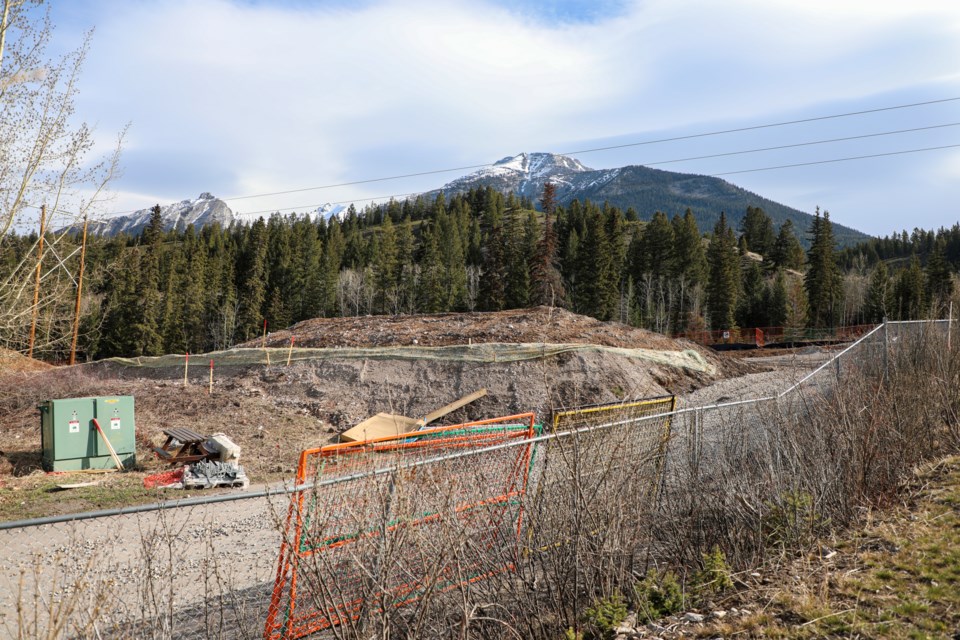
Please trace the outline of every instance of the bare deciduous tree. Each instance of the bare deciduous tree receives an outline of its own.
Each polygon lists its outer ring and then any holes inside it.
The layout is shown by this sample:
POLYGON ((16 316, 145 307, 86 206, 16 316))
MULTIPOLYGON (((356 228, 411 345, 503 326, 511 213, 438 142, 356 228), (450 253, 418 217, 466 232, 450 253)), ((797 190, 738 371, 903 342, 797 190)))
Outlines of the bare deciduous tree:
POLYGON ((98 158, 90 158, 94 153, 94 131, 85 124, 76 122, 75 103, 80 75, 92 33, 87 33, 80 47, 58 58, 47 52, 54 34, 48 11, 40 14, 42 0, 2 0, 0 19, 0 244, 10 235, 34 229, 42 206, 46 206, 46 229, 62 229, 45 235, 42 252, 36 246, 0 277, 0 340, 8 346, 18 347, 35 312, 59 313, 59 303, 72 295, 75 285, 72 277, 61 278, 76 246, 64 241, 68 234, 62 230, 95 212, 98 204, 104 201, 106 187, 117 172, 123 132, 112 152, 98 158), (42 256, 40 299, 35 304, 33 293, 39 252, 42 256))

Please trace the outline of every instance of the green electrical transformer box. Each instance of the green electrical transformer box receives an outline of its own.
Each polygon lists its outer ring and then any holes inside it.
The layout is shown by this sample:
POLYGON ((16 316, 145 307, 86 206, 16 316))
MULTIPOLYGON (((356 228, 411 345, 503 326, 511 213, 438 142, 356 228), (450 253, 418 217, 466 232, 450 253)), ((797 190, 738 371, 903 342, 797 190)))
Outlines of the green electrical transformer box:
POLYGON ((130 396, 110 396, 48 400, 40 404, 42 452, 43 467, 49 471, 73 471, 87 469, 104 469, 117 467, 106 444, 94 425, 94 419, 98 423, 123 465, 128 468, 135 464, 135 444, 134 398, 130 396))

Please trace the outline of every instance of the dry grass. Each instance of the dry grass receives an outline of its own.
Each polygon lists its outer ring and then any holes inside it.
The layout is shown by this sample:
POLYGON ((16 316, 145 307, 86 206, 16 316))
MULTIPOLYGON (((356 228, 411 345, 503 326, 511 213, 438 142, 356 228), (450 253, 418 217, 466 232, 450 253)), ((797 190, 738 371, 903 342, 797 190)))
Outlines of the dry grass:
POLYGON ((960 457, 952 456, 922 467, 904 492, 903 503, 893 508, 865 513, 861 527, 847 531, 816 552, 790 562, 770 573, 761 568, 770 584, 753 584, 737 591, 718 604, 722 609, 745 609, 763 612, 767 622, 758 626, 754 620, 730 615, 690 631, 697 637, 735 636, 781 638, 857 637, 910 638, 945 638, 960 628, 960 457))

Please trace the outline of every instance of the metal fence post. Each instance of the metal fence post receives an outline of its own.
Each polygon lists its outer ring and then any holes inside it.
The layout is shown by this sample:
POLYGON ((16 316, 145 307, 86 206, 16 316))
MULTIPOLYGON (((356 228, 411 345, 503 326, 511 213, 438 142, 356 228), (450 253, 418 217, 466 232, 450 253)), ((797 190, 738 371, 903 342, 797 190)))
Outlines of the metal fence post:
POLYGON ((888 353, 889 347, 888 324, 887 318, 884 316, 883 323, 884 349, 883 350, 884 379, 885 380, 889 379, 888 353))
POLYGON ((952 322, 952 315, 953 301, 951 300, 949 304, 948 318, 947 335, 947 349, 948 357, 951 350, 951 344, 952 322))

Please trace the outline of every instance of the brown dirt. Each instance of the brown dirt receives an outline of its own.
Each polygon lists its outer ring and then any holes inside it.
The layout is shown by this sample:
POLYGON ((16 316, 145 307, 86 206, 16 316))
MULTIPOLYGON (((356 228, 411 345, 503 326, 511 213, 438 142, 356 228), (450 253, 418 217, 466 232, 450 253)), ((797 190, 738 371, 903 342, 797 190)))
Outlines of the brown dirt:
POLYGON ((488 395, 440 421, 450 425, 468 420, 535 411, 539 420, 548 420, 552 409, 685 392, 724 379, 759 369, 695 344, 615 323, 606 323, 560 310, 543 308, 495 313, 445 314, 427 316, 320 319, 303 322, 268 337, 268 345, 285 346, 292 331, 299 346, 332 347, 364 347, 412 344, 427 346, 488 342, 577 342, 619 347, 670 350, 697 349, 718 371, 711 375, 605 352, 584 351, 521 362, 479 363, 389 359, 334 359, 295 362, 292 366, 239 366, 218 368, 212 396, 207 394, 207 368, 191 369, 190 385, 184 386, 182 366, 166 368, 125 367, 106 362, 36 371, 5 371, 0 380, 0 485, 15 483, 41 471, 38 403, 46 399, 103 395, 131 395, 135 396, 139 469, 136 478, 167 468, 152 456, 152 448, 163 443, 162 428, 181 425, 206 434, 225 432, 243 448, 241 462, 253 482, 267 482, 292 473, 300 450, 330 441, 337 433, 378 412, 398 413, 417 418, 479 388, 488 388, 488 395))
MULTIPOLYGON (((297 347, 327 347, 438 346, 489 343, 582 343, 616 347, 673 350, 690 348, 688 341, 677 341, 660 334, 614 322, 604 322, 557 308, 541 306, 529 309, 519 309, 496 312, 452 313, 406 316, 368 316, 344 318, 320 318, 303 321, 285 330, 269 333, 265 342, 267 347, 286 347, 293 335, 297 347)), ((264 345, 261 338, 239 346, 258 347, 264 345)))
POLYGON ((52 365, 25 356, 15 351, 0 347, 0 375, 13 372, 22 372, 43 371, 52 368, 52 365))

